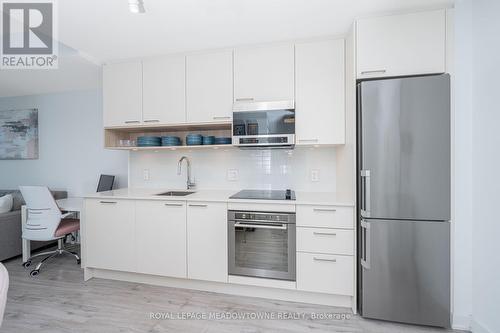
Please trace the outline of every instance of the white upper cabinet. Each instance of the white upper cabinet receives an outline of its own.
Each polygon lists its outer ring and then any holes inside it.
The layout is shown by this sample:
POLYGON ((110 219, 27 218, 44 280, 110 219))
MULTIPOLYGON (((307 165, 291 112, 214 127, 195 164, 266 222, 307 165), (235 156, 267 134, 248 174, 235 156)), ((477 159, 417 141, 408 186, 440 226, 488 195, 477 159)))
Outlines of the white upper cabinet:
POLYGON ((245 48, 239 48, 234 50, 234 102, 270 101, 281 100, 294 100, 294 46, 291 44, 280 44, 280 45, 245 48))
POLYGON ((311 42, 299 43, 295 45, 296 104, 296 141, 298 145, 323 144, 345 144, 345 88, 344 39, 311 42))
POLYGON ((189 55, 186 60, 187 86, 187 122, 201 122, 228 121, 232 118, 233 90, 233 53, 231 49, 226 51, 189 55))
POLYGON ((164 57, 148 59, 143 61, 143 122, 146 124, 156 124, 183 123, 186 121, 185 98, 185 55, 173 55, 164 57))
POLYGON ((103 121, 105 127, 116 126, 127 126, 140 124, 142 119, 142 63, 139 61, 103 65, 103 121))
POLYGON ((432 11, 364 19, 357 20, 357 78, 381 77, 436 73, 445 72, 446 23, 445 10, 432 11))

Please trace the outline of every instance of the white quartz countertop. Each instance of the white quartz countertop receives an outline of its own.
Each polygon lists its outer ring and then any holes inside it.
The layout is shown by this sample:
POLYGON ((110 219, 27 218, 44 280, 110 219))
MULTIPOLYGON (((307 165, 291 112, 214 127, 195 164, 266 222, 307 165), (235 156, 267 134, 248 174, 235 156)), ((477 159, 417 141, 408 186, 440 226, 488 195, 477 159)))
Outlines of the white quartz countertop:
POLYGON ((354 206, 354 201, 345 198, 347 196, 333 192, 316 192, 296 191, 296 200, 292 201, 288 200, 270 200, 248 199, 228 199, 239 190, 214 190, 206 189, 194 190, 195 193, 185 196, 160 196, 157 194, 169 191, 185 191, 177 189, 161 189, 127 188, 109 191, 89 194, 84 198, 105 199, 119 199, 142 200, 179 201, 185 201, 192 202, 196 201, 219 202, 250 203, 257 203, 292 204, 315 205, 354 206))

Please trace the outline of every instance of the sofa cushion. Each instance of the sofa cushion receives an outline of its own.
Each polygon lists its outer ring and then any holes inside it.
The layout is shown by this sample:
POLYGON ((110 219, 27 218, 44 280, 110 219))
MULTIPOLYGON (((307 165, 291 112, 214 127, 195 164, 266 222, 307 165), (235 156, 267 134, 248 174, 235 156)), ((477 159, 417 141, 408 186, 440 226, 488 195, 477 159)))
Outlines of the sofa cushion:
POLYGON ((13 206, 13 199, 12 194, 7 194, 5 195, 0 197, 0 214, 6 213, 11 211, 13 206))
MULTIPOLYGON (((21 208, 21 206, 25 204, 25 202, 20 191, 18 190, 0 190, 0 196, 1 196, 5 194, 12 194, 13 200, 13 205, 12 209, 13 211, 22 209, 21 208)), ((51 192, 55 200, 66 198, 67 198, 67 191, 55 191, 51 190, 51 192)))

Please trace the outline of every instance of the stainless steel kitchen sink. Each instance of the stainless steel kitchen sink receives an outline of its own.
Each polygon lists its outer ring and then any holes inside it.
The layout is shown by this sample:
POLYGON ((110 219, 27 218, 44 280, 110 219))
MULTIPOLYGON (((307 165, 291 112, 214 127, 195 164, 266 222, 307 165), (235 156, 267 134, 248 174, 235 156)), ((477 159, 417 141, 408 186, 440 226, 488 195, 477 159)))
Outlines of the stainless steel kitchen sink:
POLYGON ((155 195, 162 196, 186 196, 195 193, 194 191, 170 191, 166 192, 157 194, 155 195))

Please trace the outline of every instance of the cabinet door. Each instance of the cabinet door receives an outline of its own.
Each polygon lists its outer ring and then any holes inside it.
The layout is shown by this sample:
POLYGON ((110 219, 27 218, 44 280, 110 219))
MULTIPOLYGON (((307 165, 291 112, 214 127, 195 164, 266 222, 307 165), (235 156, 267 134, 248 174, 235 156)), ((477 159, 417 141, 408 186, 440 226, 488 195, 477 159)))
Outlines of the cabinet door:
POLYGON ((186 207, 185 202, 167 201, 169 202, 155 201, 136 201, 136 250, 137 269, 139 273, 151 274, 158 275, 183 278, 187 277, 186 268, 186 207))
POLYGON ((186 80, 187 90, 187 122, 200 122, 227 121, 231 120, 233 100, 233 55, 231 50, 214 53, 200 54, 186 56, 186 68, 187 76, 186 80))
POLYGON ((280 45, 249 48, 239 48, 234 51, 234 94, 235 102, 286 100, 294 100, 294 47, 290 44, 280 45))
POLYGON ((142 65, 140 61, 135 62, 129 62, 105 65, 103 67, 103 119, 105 127, 135 125, 140 124, 142 119, 142 65))
POLYGON ((296 144, 345 144, 345 82, 344 59, 344 39, 295 44, 296 102, 296 144))
POLYGON ((188 278, 193 279, 226 282, 228 277, 227 264, 228 257, 227 252, 227 203, 199 202, 189 202, 187 210, 188 260, 188 278))
POLYGON ((432 11, 364 19, 357 21, 357 78, 395 76, 445 72, 445 10, 432 11))
POLYGON ((354 288, 354 256, 317 254, 309 253, 297 252, 297 290, 314 292, 352 296, 354 288))
POLYGON ((85 241, 87 258, 85 259, 87 267, 136 272, 135 251, 134 245, 135 241, 135 202, 131 200, 87 199, 85 203, 85 217, 84 221, 85 225, 85 241))
POLYGON ((143 90, 144 98, 144 105, 143 120, 145 124, 158 124, 181 123, 185 122, 186 118, 185 107, 185 56, 181 55, 163 57, 148 59, 143 61, 143 76, 144 86, 143 90))

